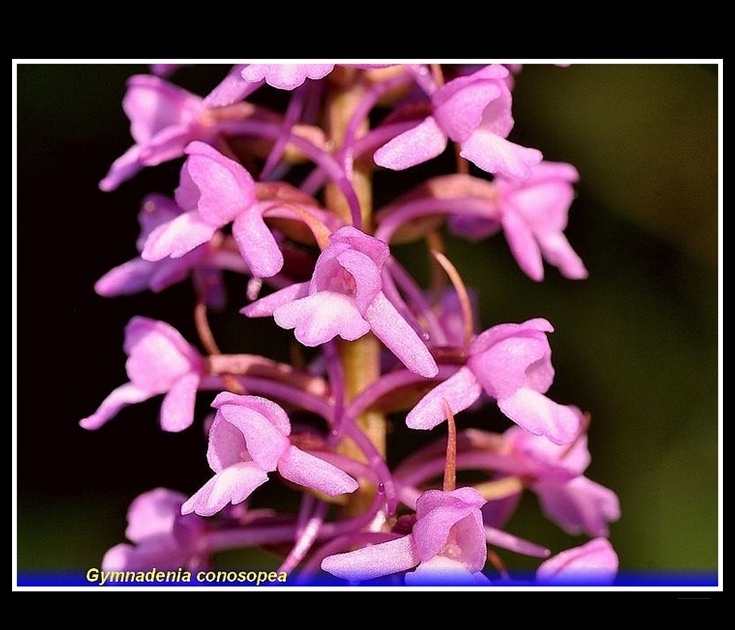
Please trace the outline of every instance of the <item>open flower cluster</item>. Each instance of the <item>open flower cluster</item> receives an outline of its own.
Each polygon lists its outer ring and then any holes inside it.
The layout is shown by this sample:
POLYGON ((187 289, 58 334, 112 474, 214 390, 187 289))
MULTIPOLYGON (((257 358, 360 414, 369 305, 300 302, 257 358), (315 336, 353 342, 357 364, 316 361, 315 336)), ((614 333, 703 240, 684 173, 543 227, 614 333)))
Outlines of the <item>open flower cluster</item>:
POLYGON ((543 281, 546 264, 568 279, 585 279, 588 271, 564 234, 579 172, 570 164, 545 161, 541 150, 513 143, 513 85, 520 66, 423 64, 243 64, 222 68, 221 81, 202 97, 176 85, 176 65, 156 65, 129 80, 122 106, 131 123, 132 146, 114 162, 99 187, 111 192, 142 169, 173 160, 180 164, 179 185, 172 191, 153 191, 140 202, 138 256, 110 270, 95 284, 98 294, 109 297, 149 290, 159 293, 175 283, 191 282, 198 339, 186 339, 168 323, 139 315, 127 324, 124 343, 128 381, 112 391, 80 426, 99 430, 126 406, 158 398, 162 431, 207 431, 210 476, 192 493, 152 486, 129 507, 127 541, 106 552, 103 570, 171 569, 216 566, 218 552, 242 548, 266 548, 277 554, 276 570, 297 576, 300 583, 361 583, 496 585, 517 581, 502 556, 509 551, 539 560, 532 584, 612 583, 619 560, 608 539, 609 525, 620 517, 617 495, 587 477, 589 412, 548 395, 555 378, 550 341, 553 324, 537 314, 521 322, 478 322, 473 288, 467 286, 442 246, 446 235, 473 243, 503 233, 509 252, 531 281, 543 281), (261 355, 228 353, 212 336, 207 312, 234 307, 245 331, 251 318, 271 318, 310 359, 289 364, 261 355), (542 516, 580 539, 578 546, 558 551, 516 536, 508 524, 524 493, 536 495, 542 516), (450 152, 453 169, 409 187, 380 208, 373 205, 379 174, 415 168, 450 152), (423 287, 398 258, 399 244, 425 242, 433 283, 423 287), (477 419, 494 405, 507 420, 507 430, 498 433, 481 426, 456 430, 466 409, 477 419), (402 461, 392 458, 390 423, 403 422, 416 441, 402 461), (245 277, 242 294, 227 294, 226 273, 245 277), (298 497, 298 508, 288 511, 278 492, 298 497), (214 412, 197 418, 197 402, 204 397, 214 412))

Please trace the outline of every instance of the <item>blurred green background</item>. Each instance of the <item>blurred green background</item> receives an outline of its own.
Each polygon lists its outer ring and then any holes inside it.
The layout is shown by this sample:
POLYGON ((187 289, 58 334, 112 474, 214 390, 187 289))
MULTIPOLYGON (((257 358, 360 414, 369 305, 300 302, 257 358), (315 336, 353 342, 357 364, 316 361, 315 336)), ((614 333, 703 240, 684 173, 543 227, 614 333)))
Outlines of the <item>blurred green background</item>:
MULTIPOLYGON (((587 281, 567 281, 548 266, 544 283, 532 283, 516 266, 501 235, 473 247, 449 238, 447 253, 480 296, 482 327, 539 316, 549 318, 556 330, 550 339, 557 376, 549 395, 559 402, 576 404, 591 413, 589 477, 618 493, 623 517, 612 525, 610 537, 624 570, 652 572, 716 571, 718 567, 719 426, 718 384, 720 253, 718 198, 718 65, 671 63, 525 65, 515 83, 513 140, 542 150, 547 160, 572 162, 582 175, 569 219, 568 238, 591 272, 587 281)), ((178 162, 145 171, 113 193, 101 193, 96 186, 112 162, 130 146, 129 126, 120 104, 129 75, 146 72, 148 67, 100 63, 58 64, 20 63, 17 68, 17 560, 19 570, 83 569, 98 565, 107 548, 124 540, 126 507, 137 494, 156 486, 168 486, 190 494, 208 478, 205 436, 195 429, 179 434, 162 434, 156 421, 159 399, 131 408, 97 432, 85 432, 76 425, 114 388, 125 381, 122 329, 133 314, 164 319, 194 340, 190 289, 182 284, 163 293, 106 299, 94 295, 93 284, 104 272, 134 256, 139 200, 150 191, 170 194, 177 182, 178 162)), ((579 543, 539 517, 536 501, 529 496, 508 529, 557 551, 579 543)), ((204 95, 227 68, 182 68, 172 80, 204 95)), ((241 338, 243 349, 257 349, 261 339, 241 338)), ((509 567, 524 559, 508 557, 509 567)))

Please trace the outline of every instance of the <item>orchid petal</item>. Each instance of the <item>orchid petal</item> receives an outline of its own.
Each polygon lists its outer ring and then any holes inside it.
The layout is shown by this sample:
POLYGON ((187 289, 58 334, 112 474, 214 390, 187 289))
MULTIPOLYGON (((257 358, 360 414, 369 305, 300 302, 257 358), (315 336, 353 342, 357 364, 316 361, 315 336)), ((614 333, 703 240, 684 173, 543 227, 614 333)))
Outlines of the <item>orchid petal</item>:
POLYGON ((255 489, 268 480, 268 475, 253 462, 243 462, 231 466, 218 473, 182 505, 181 513, 186 514, 194 512, 202 516, 209 516, 214 515, 230 503, 234 505, 240 503, 249 497, 255 489))
POLYGON ((301 486, 308 487, 333 497, 352 492, 358 489, 359 485, 351 476, 332 464, 300 449, 291 444, 282 455, 278 463, 278 472, 286 479, 301 486))
POLYGON ((432 429, 446 419, 446 412, 444 406, 445 400, 454 415, 468 408, 482 395, 482 388, 470 369, 462 366, 457 372, 428 392, 414 407, 407 415, 406 423, 409 428, 416 429, 432 429))
POLYGON ((374 155, 374 160, 377 165, 393 170, 403 170, 437 157, 447 148, 447 137, 433 117, 428 117, 416 126, 400 134, 378 149, 374 155))
POLYGON ((364 581, 404 571, 418 565, 420 559, 416 550, 411 535, 403 537, 344 553, 336 554, 324 558, 321 564, 321 568, 334 576, 354 582, 364 581))

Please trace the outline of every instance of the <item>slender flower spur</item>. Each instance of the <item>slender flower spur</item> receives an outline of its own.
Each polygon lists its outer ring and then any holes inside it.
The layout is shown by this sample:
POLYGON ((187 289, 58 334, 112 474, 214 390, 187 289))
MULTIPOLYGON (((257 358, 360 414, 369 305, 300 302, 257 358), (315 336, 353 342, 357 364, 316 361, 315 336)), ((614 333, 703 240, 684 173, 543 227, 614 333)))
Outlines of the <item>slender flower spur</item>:
POLYGON ((579 173, 570 163, 544 161, 541 151, 512 142, 514 87, 523 68, 520 64, 326 63, 212 65, 210 91, 201 97, 184 85, 188 64, 152 64, 150 74, 131 77, 122 105, 131 122, 132 147, 113 163, 100 185, 106 192, 162 161, 181 161, 176 188, 148 193, 140 203, 138 256, 107 271, 94 287, 105 298, 148 290, 165 300, 167 287, 191 281, 196 339, 188 340, 167 323, 134 313, 125 330, 127 383, 115 388, 80 425, 99 431, 124 408, 160 395, 160 426, 165 432, 205 431, 210 474, 190 489, 142 489, 129 508, 126 539, 101 557, 102 569, 142 582, 148 569, 216 577, 215 585, 272 582, 311 585, 385 584, 488 589, 520 583, 505 553, 520 554, 537 562, 535 577, 526 585, 613 584, 620 560, 608 537, 621 512, 615 492, 587 478, 589 413, 572 404, 561 404, 551 390, 556 374, 551 359, 552 322, 536 313, 519 322, 483 326, 478 287, 468 287, 445 246, 452 238, 472 243, 503 230, 514 259, 527 278, 541 283, 546 262, 567 279, 586 279, 587 269, 565 234, 579 173), (512 518, 526 492, 538 497, 539 513, 572 539, 564 550, 519 537, 512 518), (274 335, 272 355, 234 351, 231 340, 250 345, 253 317, 287 335, 274 335), (233 310, 233 336, 210 329, 208 313, 233 310), (260 550, 259 566, 238 567, 225 551, 260 550), (496 434, 481 424, 495 405, 508 425, 496 434), (421 275, 405 245, 425 253, 430 267, 421 275), (419 165, 429 173, 424 180, 387 171, 411 171, 419 165), (454 164, 434 160, 452 147, 454 164), (197 402, 210 404, 215 414, 200 414, 197 402), (399 178, 383 187, 382 176, 399 178))

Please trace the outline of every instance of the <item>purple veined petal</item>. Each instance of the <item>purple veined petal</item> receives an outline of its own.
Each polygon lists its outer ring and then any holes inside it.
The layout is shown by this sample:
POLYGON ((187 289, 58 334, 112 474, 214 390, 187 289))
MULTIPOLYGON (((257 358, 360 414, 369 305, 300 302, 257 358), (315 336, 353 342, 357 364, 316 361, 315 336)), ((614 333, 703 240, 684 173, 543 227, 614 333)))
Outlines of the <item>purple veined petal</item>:
POLYGON ((328 291, 319 292, 280 306, 273 313, 276 324, 285 329, 294 329, 295 338, 305 346, 314 347, 323 344, 337 336, 349 341, 357 339, 368 333, 371 327, 360 314, 355 305, 353 298, 344 294, 328 291))
POLYGON ((270 86, 285 90, 292 90, 300 86, 308 79, 320 79, 332 72, 335 64, 249 64, 242 69, 241 76, 246 82, 259 82, 265 80, 270 86))
POLYGON ((358 582, 372 579, 405 571, 418 565, 420 560, 410 535, 389 541, 365 547, 349 552, 332 555, 323 559, 321 566, 323 570, 337 577, 354 582, 358 582))
POLYGON ((110 192, 114 190, 123 182, 131 178, 144 167, 140 161, 141 146, 135 145, 128 149, 125 153, 113 162, 107 174, 99 183, 99 189, 105 192, 110 192))
POLYGON ((201 376, 197 373, 192 372, 183 375, 175 381, 163 399, 160 412, 160 425, 163 430, 169 432, 179 432, 188 428, 193 423, 197 390, 201 376))
POLYGON ((191 211, 192 185, 198 189, 196 208, 202 219, 208 223, 220 227, 234 220, 238 215, 256 202, 255 184, 253 178, 241 164, 225 156, 210 145, 200 141, 193 141, 187 145, 185 152, 188 157, 182 168, 180 186, 183 191, 175 190, 175 197, 178 205, 191 211))
POLYGON ((300 449, 292 445, 283 454, 278 463, 278 472, 286 479, 301 486, 308 487, 333 497, 352 492, 358 489, 359 485, 351 476, 332 464, 300 449))
POLYGON ((539 282, 544 279, 544 267, 540 248, 533 233, 522 217, 512 212, 505 212, 501 220, 506 240, 515 259, 522 271, 533 280, 539 282))
POLYGON ((437 157, 445 150, 448 142, 445 134, 439 126, 434 118, 430 116, 414 127, 400 134, 378 149, 374 154, 374 161, 379 166, 393 170, 403 170, 437 157))
POLYGON ((111 297, 134 294, 147 289, 150 278, 155 269, 156 263, 143 260, 139 258, 135 258, 112 269, 98 279, 94 286, 95 293, 104 297, 111 297))
POLYGON ((497 404, 501 411, 518 425, 535 435, 543 435, 556 444, 569 444, 574 440, 580 429, 581 419, 574 409, 567 406, 558 404, 537 391, 528 387, 522 387, 513 394, 507 397, 498 399, 497 404))
POLYGON ((275 276, 282 269, 284 262, 283 256, 274 236, 263 220, 261 210, 256 206, 239 213, 233 224, 232 233, 239 251, 253 276, 260 278, 275 276))
POLYGON ((243 462, 230 466, 218 473, 182 505, 181 513, 186 514, 194 512, 202 516, 212 516, 221 510, 230 503, 234 505, 240 503, 249 497, 255 489, 268 480, 268 475, 253 462, 243 462))
POLYGON ((99 428, 115 416, 123 407, 144 401, 152 397, 154 394, 137 386, 132 383, 127 383, 113 390, 103 401, 95 412, 86 418, 82 419, 79 423, 81 427, 89 430, 94 430, 99 428))
POLYGON ((290 446, 289 438, 264 416, 254 409, 240 405, 224 404, 218 408, 218 414, 239 430, 244 437, 248 454, 259 467, 265 471, 275 471, 280 459, 290 446))
POLYGON ((610 542, 604 538, 595 538, 587 543, 560 553, 542 563, 536 573, 536 582, 542 584, 562 584, 567 583, 600 585, 613 583, 618 571, 619 559, 610 542))
POLYGON ((154 229, 146 240, 141 256, 144 260, 157 261, 167 257, 178 258, 183 256, 204 243, 209 242, 217 231, 219 227, 202 220, 197 211, 193 210, 184 213, 167 223, 161 225, 154 229))
POLYGON ((127 517, 128 523, 125 534, 128 539, 133 542, 141 542, 144 538, 159 534, 170 534, 173 530, 174 522, 180 513, 180 508, 187 497, 181 493, 165 488, 156 488, 140 495, 133 500, 128 510, 127 517))
POLYGON ((618 497, 613 491, 581 476, 563 484, 545 481, 532 485, 539 499, 542 510, 546 517, 556 523, 566 532, 573 535, 584 533, 590 536, 607 536, 609 532, 608 523, 616 521, 621 517, 618 497))
POLYGON ((499 174, 522 180, 528 179, 531 174, 530 166, 540 163, 543 158, 542 153, 536 149, 528 148, 515 144, 496 134, 480 128, 473 133, 469 138, 462 142, 460 155, 488 173, 499 174))
POLYGON ((448 403, 452 413, 456 414, 468 408, 478 400, 483 392, 480 384, 469 368, 465 366, 460 368, 457 372, 427 393, 413 408, 406 416, 406 423, 409 428, 416 429, 432 429, 446 419, 446 413, 444 407, 444 400, 448 403))
POLYGON ((416 332, 381 291, 367 308, 364 315, 372 331, 396 356, 406 367, 415 373, 428 378, 435 376, 438 372, 438 367, 431 353, 416 332))

